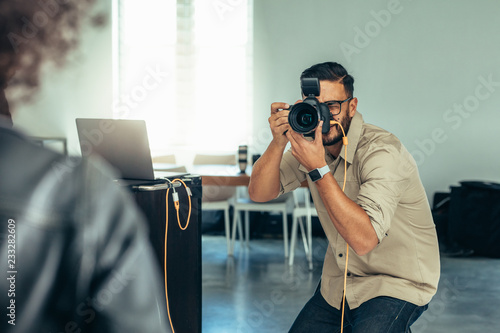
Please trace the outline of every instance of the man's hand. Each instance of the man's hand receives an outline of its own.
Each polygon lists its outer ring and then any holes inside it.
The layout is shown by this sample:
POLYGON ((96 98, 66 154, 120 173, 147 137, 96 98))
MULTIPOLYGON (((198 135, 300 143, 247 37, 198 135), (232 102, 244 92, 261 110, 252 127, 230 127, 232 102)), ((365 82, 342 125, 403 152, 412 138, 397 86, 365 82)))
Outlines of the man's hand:
POLYGON ((276 102, 271 104, 271 115, 268 119, 273 137, 273 141, 279 145, 284 147, 288 143, 288 139, 285 134, 285 132, 290 131, 290 126, 288 122, 288 117, 290 104, 276 102))
POLYGON ((280 189, 280 165, 284 150, 288 142, 288 137, 283 133, 292 131, 288 122, 289 104, 276 102, 271 105, 271 114, 268 120, 272 131, 273 139, 264 153, 253 166, 248 189, 249 195, 252 200, 260 202, 268 201, 278 196, 280 189))
POLYGON ((325 166, 326 165, 325 154, 322 137, 322 125, 323 121, 321 121, 315 131, 314 140, 310 141, 306 140, 303 135, 295 132, 291 130, 286 133, 286 136, 291 143, 292 149, 292 154, 308 171, 325 166))

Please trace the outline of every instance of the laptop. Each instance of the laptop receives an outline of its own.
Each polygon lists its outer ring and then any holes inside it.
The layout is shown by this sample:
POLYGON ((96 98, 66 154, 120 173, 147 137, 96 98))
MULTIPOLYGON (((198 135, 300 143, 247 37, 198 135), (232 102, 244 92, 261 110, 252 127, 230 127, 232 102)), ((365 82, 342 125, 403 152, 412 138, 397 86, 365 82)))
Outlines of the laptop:
POLYGON ((166 178, 176 178, 188 174, 179 172, 154 171, 152 161, 146 125, 145 120, 102 119, 98 119, 76 118, 76 124, 82 156, 99 155, 115 168, 120 174, 120 178, 118 182, 123 185, 146 185, 164 183, 166 178))

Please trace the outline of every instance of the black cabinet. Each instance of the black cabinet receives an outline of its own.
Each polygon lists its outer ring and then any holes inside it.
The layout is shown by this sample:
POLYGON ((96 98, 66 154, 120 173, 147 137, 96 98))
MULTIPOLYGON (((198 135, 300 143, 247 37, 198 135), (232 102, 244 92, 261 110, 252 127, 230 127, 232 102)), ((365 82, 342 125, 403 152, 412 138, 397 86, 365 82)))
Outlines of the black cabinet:
POLYGON ((462 247, 473 250, 476 255, 498 258, 500 258, 500 184, 491 182, 473 181, 462 181, 459 186, 455 186, 451 187, 450 205, 448 227, 448 231, 450 239, 457 242, 462 247))
POLYGON ((188 175, 181 178, 191 191, 191 214, 188 227, 184 230, 189 212, 189 202, 188 195, 183 185, 175 188, 179 196, 179 213, 180 227, 178 221, 177 213, 172 198, 173 189, 169 189, 167 194, 167 189, 154 189, 144 190, 137 186, 131 188, 135 198, 139 206, 145 214, 149 224, 151 241, 160 266, 164 272, 165 252, 165 234, 168 216, 168 230, 166 242, 167 251, 166 266, 169 307, 172 322, 176 333, 192 333, 201 332, 202 289, 201 284, 201 198, 202 192, 201 177, 188 175))

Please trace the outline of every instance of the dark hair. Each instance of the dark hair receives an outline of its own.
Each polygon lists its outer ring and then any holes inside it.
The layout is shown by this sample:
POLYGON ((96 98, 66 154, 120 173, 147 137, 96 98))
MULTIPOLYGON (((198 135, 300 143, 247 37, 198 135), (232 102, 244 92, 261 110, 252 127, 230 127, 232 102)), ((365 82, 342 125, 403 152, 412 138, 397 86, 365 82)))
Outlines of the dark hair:
MULTIPOLYGON (((86 16, 95 0, 59 0, 47 1, 15 0, 0 0, 0 91, 8 86, 16 89, 14 99, 9 102, 29 101, 39 86, 41 69, 45 63, 52 63, 59 67, 64 65, 67 53, 78 45, 81 26, 86 16)), ((100 14, 93 18, 94 25, 102 25, 105 17, 100 14)))
POLYGON ((307 69, 302 72, 300 79, 305 78, 317 78, 321 81, 322 80, 338 82, 342 83, 346 92, 347 97, 353 97, 354 87, 354 79, 346 70, 343 66, 335 62, 325 62, 314 65, 307 69))

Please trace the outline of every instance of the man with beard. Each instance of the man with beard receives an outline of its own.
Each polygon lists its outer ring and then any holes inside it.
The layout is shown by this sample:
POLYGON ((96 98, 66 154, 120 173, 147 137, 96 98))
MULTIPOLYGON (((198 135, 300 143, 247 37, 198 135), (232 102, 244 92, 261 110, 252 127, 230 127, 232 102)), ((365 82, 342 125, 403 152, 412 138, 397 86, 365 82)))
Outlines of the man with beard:
POLYGON ((327 134, 321 132, 321 121, 311 140, 292 130, 288 121, 289 107, 288 103, 272 103, 269 121, 273 139, 266 151, 253 167, 249 189, 250 197, 256 201, 267 201, 298 187, 307 180, 321 223, 329 242, 324 261, 321 281, 316 292, 302 310, 292 326, 290 332, 340 332, 342 326, 356 332, 409 332, 409 328, 424 311, 437 289, 440 271, 438 244, 436 233, 425 191, 420 180, 415 161, 397 138, 392 134, 378 127, 364 123, 362 116, 357 110, 358 99, 353 95, 353 79, 341 65, 330 62, 315 65, 304 71, 300 78, 318 78, 320 83, 319 102, 329 105, 331 119, 341 124, 332 123, 327 134), (292 149, 283 153, 289 141, 292 149), (343 141, 342 127, 348 137, 343 141), (347 182, 343 191, 344 178, 347 182))

